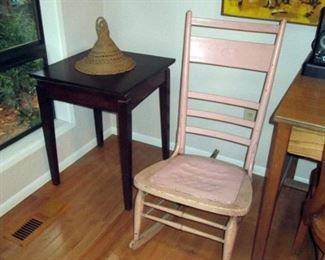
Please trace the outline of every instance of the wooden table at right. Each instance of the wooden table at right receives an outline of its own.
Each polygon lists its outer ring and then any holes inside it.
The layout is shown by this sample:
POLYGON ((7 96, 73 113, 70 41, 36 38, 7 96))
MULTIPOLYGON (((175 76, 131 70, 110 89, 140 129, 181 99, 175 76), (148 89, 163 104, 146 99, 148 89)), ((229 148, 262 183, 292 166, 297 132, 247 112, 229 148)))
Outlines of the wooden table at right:
POLYGON ((264 258, 273 217, 280 186, 283 170, 283 166, 287 153, 293 154, 318 161, 322 161, 322 156, 325 139, 325 79, 321 79, 309 77, 298 74, 294 80, 278 106, 272 118, 274 126, 271 148, 269 156, 265 182, 262 197, 255 236, 252 257, 253 260, 260 260, 264 258))

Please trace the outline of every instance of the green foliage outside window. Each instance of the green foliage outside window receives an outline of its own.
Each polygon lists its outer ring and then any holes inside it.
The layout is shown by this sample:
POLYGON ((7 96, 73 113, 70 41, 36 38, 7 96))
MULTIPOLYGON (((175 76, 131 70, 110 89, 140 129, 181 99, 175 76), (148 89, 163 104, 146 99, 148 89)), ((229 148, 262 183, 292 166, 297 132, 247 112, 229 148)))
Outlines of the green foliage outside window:
POLYGON ((36 80, 32 78, 28 75, 29 72, 39 70, 42 66, 42 60, 37 60, 25 64, 18 67, 13 68, 4 72, 0 73, 0 104, 7 107, 12 108, 18 111, 19 119, 19 124, 26 123, 31 127, 39 123, 40 121, 39 117, 39 113, 36 100, 36 80))
MULTIPOLYGON (((43 59, 37 59, 6 70, 0 70, 0 119, 2 126, 0 126, 0 145, 23 131, 40 124, 40 118, 36 93, 36 80, 30 77, 29 73, 43 68, 43 59), (7 125, 9 129, 5 129, 7 125)), ((37 41, 39 38, 33 9, 34 2, 31 0, 0 0, 0 55, 5 51, 37 41)))
POLYGON ((0 14, 0 51, 1 51, 37 40, 38 37, 31 3, 27 3, 21 4, 17 6, 14 6, 8 10, 6 14, 0 14))

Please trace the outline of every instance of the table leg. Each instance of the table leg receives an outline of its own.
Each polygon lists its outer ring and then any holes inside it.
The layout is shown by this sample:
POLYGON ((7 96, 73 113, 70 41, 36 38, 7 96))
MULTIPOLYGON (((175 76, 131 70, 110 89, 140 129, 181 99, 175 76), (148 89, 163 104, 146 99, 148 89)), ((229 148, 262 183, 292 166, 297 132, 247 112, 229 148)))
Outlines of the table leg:
POLYGON ((98 147, 102 147, 104 142, 103 133, 103 127, 102 114, 102 110, 97 108, 94 108, 93 111, 94 115, 95 127, 97 141, 97 145, 98 147))
POLYGON ((290 125, 282 124, 275 124, 272 140, 272 144, 268 162, 266 177, 260 208, 254 242, 252 256, 252 260, 259 260, 263 259, 265 254, 266 246, 270 231, 272 220, 280 186, 280 183, 282 175, 282 170, 286 156, 287 150, 291 129, 290 125))
POLYGON ((53 101, 47 98, 45 93, 42 93, 41 88, 37 88, 38 99, 41 119, 45 142, 45 145, 47 153, 49 166, 51 175, 52 183, 56 185, 60 184, 60 178, 59 173, 57 153, 55 133, 54 124, 54 116, 53 101))
POLYGON ((119 102, 117 115, 118 119, 118 135, 120 155, 121 170, 122 176, 122 180, 124 200, 124 206, 126 210, 132 210, 132 117, 131 110, 128 104, 124 102, 119 102))
POLYGON ((166 73, 166 82, 159 87, 160 110, 161 131, 162 143, 162 149, 163 159, 168 159, 170 155, 170 148, 169 144, 170 138, 170 71, 168 68, 165 73, 166 73))

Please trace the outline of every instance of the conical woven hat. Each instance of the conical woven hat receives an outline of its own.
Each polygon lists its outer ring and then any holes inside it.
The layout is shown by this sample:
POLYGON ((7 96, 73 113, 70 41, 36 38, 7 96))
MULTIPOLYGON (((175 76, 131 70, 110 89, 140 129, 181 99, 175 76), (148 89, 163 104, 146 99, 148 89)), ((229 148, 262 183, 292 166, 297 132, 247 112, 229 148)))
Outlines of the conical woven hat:
POLYGON ((96 21, 96 29, 98 38, 94 46, 87 56, 81 60, 76 62, 75 67, 78 71, 88 74, 95 75, 107 75, 116 74, 128 71, 134 68, 136 64, 133 59, 123 54, 110 37, 107 23, 103 17, 98 17, 96 21))

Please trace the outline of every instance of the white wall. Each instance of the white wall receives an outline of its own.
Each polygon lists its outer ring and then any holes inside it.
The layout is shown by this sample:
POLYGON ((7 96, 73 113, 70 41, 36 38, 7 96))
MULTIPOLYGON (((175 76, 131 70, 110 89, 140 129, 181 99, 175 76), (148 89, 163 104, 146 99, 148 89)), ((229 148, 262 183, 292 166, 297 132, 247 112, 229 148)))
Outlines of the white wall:
MULTIPOLYGON (((176 62, 171 68, 171 137, 173 142, 175 135, 179 86, 183 33, 185 17, 185 12, 191 8, 194 16, 233 20, 241 20, 233 17, 221 16, 221 0, 156 0, 152 1, 146 0, 129 1, 125 0, 105 0, 104 5, 104 13, 110 29, 112 37, 120 48, 126 50, 151 54, 176 58, 176 62)), ((310 44, 315 34, 316 27, 288 24, 286 32, 276 78, 262 135, 256 162, 256 172, 264 175, 270 144, 273 127, 268 120, 293 79, 310 50, 310 44)), ((151 141, 156 140, 155 144, 159 144, 160 133, 159 131, 158 98, 157 92, 135 109, 133 125, 134 132, 141 135, 143 140, 149 137, 151 141)), ((298 176, 306 180, 313 164, 304 162, 298 169, 298 176)), ((195 149, 205 150, 209 143, 193 144, 195 149)), ((232 157, 232 155, 226 152, 225 157, 232 157)), ((247 20, 251 22, 257 22, 257 20, 247 20)), ((243 97, 246 90, 242 89, 243 97)), ((217 85, 223 85, 221 80, 217 85)))

